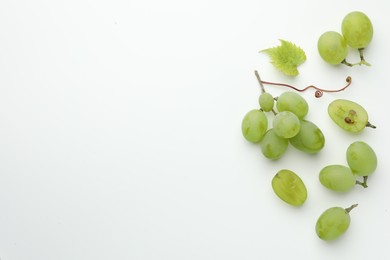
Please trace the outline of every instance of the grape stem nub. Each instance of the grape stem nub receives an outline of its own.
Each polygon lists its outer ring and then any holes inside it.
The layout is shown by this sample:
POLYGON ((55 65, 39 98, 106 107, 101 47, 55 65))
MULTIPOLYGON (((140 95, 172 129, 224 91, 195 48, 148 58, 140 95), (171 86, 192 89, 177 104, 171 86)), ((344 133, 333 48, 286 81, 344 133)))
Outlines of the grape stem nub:
POLYGON ((350 206, 351 207, 345 208, 345 210, 348 214, 352 209, 353 209, 358 206, 358 204, 354 204, 350 206))

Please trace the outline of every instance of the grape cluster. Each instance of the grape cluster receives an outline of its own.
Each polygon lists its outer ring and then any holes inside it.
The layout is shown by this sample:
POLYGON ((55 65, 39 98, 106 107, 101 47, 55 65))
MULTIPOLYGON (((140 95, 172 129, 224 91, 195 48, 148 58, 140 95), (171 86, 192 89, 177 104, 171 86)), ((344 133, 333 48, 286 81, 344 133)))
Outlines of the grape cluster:
POLYGON ((283 92, 280 96, 275 98, 262 88, 262 92, 259 97, 259 102, 260 108, 249 111, 243 118, 241 126, 243 136, 248 141, 254 143, 260 143, 262 153, 266 158, 274 160, 281 158, 286 151, 289 144, 301 151, 312 154, 320 151, 324 146, 325 142, 325 138, 322 132, 317 125, 310 121, 305 119, 309 109, 308 103, 302 96, 294 92, 290 91, 283 92), (272 124, 268 122, 268 118, 265 113, 271 111, 274 113, 272 124))
POLYGON ((353 11, 346 15, 342 21, 341 28, 342 33, 335 31, 328 31, 323 33, 319 38, 317 44, 318 51, 323 60, 330 64, 335 65, 342 63, 348 66, 361 65, 371 65, 364 60, 363 51, 369 44, 373 37, 373 27, 371 21, 367 15, 359 11, 353 11), (346 61, 346 58, 348 54, 348 46, 359 51, 361 61, 358 63, 352 64, 346 61))

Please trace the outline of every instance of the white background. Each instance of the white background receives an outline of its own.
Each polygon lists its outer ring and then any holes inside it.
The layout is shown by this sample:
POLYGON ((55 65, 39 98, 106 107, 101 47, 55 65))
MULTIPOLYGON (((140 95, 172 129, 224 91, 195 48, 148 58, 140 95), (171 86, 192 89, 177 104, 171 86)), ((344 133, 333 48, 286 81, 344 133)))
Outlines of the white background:
MULTIPOLYGON (((66 0, 51 1, 2 0, 0 6, 0 260, 93 259, 169 260, 176 259, 317 259, 390 259, 390 203, 388 146, 389 121, 388 112, 390 21, 388 1, 329 0, 325 1, 246 1, 112 0, 108 1, 66 0), (344 92, 328 94, 317 100, 312 89, 302 93, 311 108, 307 117, 321 128, 326 138, 326 146, 319 154, 309 156, 291 147, 279 161, 269 161, 262 156, 259 146, 246 142, 241 133, 241 120, 246 112, 258 106, 257 99, 260 91, 253 73, 256 68, 264 80, 288 83, 298 87, 312 85, 329 89, 342 88, 348 75, 352 77, 353 84, 344 92), (327 30, 339 31, 344 14, 359 9, 370 17, 374 27, 374 39, 365 52, 366 59, 373 66, 330 66, 320 59, 316 47, 318 37, 327 30), (379 163, 376 173, 369 178, 367 190, 359 186, 344 194, 335 194, 321 186, 318 180, 319 169, 329 164, 346 164, 345 151, 349 144, 358 140, 366 141, 376 151, 379 163), (368 129, 355 135, 343 131, 332 122, 327 113, 327 105, 336 98, 351 99, 365 107, 376 130, 368 129), (352 224, 346 234, 332 243, 321 242, 313 229, 318 216, 331 206, 347 207, 354 203, 360 203, 351 213, 352 224), (289 40, 302 47, 307 55, 307 61, 299 67, 300 75, 294 78, 285 76, 272 67, 267 56, 258 50, 280 45, 278 39, 289 40), (308 189, 308 199, 302 207, 295 209, 278 199, 271 189, 271 179, 277 171, 284 168, 291 169, 301 176, 308 189)), ((276 96, 287 89, 266 85, 267 91, 276 96)), ((357 51, 350 50, 349 61, 358 62, 357 51)))

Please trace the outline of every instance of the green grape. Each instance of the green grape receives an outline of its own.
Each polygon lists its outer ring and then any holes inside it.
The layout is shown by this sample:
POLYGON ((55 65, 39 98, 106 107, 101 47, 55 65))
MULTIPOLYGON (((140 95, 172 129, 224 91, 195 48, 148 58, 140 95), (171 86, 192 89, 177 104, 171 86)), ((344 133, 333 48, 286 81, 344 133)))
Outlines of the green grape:
POLYGON ((263 154, 266 158, 275 160, 280 158, 286 151, 288 146, 288 140, 277 135, 276 135, 275 131, 271 128, 266 133, 262 140, 261 145, 261 149, 263 154))
POLYGON ((367 15, 359 11, 355 11, 350 13, 345 16, 342 22, 342 33, 344 37, 347 44, 353 48, 359 49, 367 47, 371 41, 373 37, 373 27, 371 22, 367 15))
POLYGON ((297 174, 290 170, 283 169, 278 172, 272 179, 272 187, 275 193, 280 199, 289 204, 295 206, 300 206, 306 201, 307 197, 307 190, 305 185, 301 179, 297 174))
POLYGON ((290 91, 286 91, 281 94, 277 99, 276 106, 279 112, 285 111, 289 111, 295 114, 298 118, 302 119, 303 118, 307 115, 309 109, 308 104, 304 98, 300 95, 294 92, 290 91))
POLYGON ((340 207, 332 207, 323 212, 317 220, 315 229, 317 234, 320 239, 327 241, 335 240, 336 239, 346 232, 349 227, 351 221, 349 213, 351 210, 357 206, 357 204, 355 204, 350 207, 345 209, 340 207))
POLYGON ((268 112, 272 110, 274 106, 274 99, 271 94, 270 94, 267 92, 263 92, 259 97, 259 104, 262 110, 266 112, 268 112))
POLYGON ((287 139, 293 137, 299 133, 300 127, 300 121, 297 116, 293 113, 289 111, 282 111, 284 112, 280 112, 274 117, 273 122, 273 128, 276 134, 279 136, 287 139))
POLYGON ((328 107, 328 113, 331 118, 338 126, 347 131, 356 133, 361 131, 367 126, 375 128, 375 126, 371 125, 368 121, 368 114, 366 110, 361 106, 353 101, 342 99, 337 99, 330 103, 328 107))
POLYGON ((339 64, 344 61, 348 53, 347 45, 342 35, 337 32, 333 31, 327 31, 320 36, 317 43, 318 52, 323 60, 330 64, 335 65, 339 64))
POLYGON ((297 149, 310 154, 316 153, 320 151, 324 147, 325 143, 325 138, 321 130, 313 123, 307 120, 301 120, 300 123, 301 127, 299 133, 293 137, 289 139, 290 143, 297 149))
POLYGON ((241 126, 243 135, 246 140, 255 143, 260 142, 268 128, 268 120, 264 112, 260 110, 255 109, 250 111, 243 117, 242 124, 241 126))
POLYGON ((377 164, 377 157, 374 151, 367 143, 360 141, 356 141, 349 145, 347 149, 346 155, 348 164, 351 169, 353 173, 359 176, 368 176, 372 174, 376 170, 377 164))
POLYGON ((343 165, 328 165, 321 170, 319 176, 320 183, 327 188, 334 191, 340 192, 344 192, 348 191, 354 187, 356 183, 356 178, 352 172, 350 168, 343 165))

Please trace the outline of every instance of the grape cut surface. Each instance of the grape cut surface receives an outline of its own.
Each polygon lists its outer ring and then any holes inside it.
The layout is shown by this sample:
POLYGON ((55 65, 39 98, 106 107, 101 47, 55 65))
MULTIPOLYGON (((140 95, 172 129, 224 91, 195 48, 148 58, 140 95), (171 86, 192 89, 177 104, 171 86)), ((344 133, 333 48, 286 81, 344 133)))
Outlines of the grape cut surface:
POLYGON ((272 180, 272 187, 275 193, 280 199, 289 204, 295 206, 300 206, 306 201, 307 197, 307 190, 305 185, 301 179, 297 174, 290 170, 283 169, 276 174, 272 180))
POLYGON ((368 114, 366 110, 360 105, 352 101, 343 99, 337 99, 330 103, 328 107, 328 113, 331 118, 338 126, 347 131, 356 133, 362 131, 368 124, 368 114))

